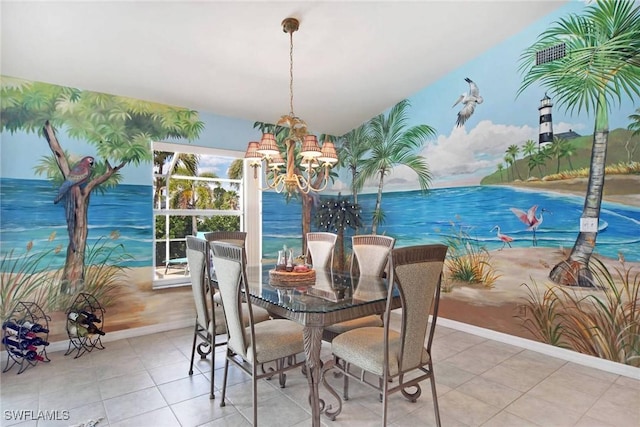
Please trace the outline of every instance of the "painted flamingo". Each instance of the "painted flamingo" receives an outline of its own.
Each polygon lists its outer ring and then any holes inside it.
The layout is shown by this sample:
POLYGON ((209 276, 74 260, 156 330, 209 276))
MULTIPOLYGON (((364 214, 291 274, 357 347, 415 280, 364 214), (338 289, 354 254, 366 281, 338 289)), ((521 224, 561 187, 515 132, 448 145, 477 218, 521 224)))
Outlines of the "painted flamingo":
POLYGON ((507 244, 511 249, 511 243, 514 239, 511 237, 507 235, 501 233, 500 227, 497 225, 492 228, 491 233, 492 231, 497 229, 497 237, 503 242, 503 246, 498 250, 502 250, 507 244))
POLYGON ((526 212, 516 208, 510 208, 511 211, 527 226, 527 230, 533 231, 533 245, 537 247, 536 231, 543 222, 543 212, 550 212, 543 208, 540 211, 540 215, 537 217, 535 216, 538 205, 534 205, 526 212))

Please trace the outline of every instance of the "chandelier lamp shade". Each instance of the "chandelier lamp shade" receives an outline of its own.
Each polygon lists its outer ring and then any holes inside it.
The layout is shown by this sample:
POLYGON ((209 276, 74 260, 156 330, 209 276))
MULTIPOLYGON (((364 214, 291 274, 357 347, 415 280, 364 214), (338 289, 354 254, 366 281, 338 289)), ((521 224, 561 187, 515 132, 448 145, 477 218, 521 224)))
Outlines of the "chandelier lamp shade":
POLYGON ((320 146, 316 136, 308 133, 306 122, 295 115, 293 107, 293 33, 299 29, 299 21, 294 18, 286 18, 282 23, 283 31, 290 35, 290 113, 281 117, 276 124, 275 128, 285 129, 284 144, 284 153, 280 150, 275 133, 264 133, 259 142, 253 141, 248 144, 245 157, 254 171, 254 179, 257 179, 257 169, 265 164, 266 189, 273 189, 278 192, 286 191, 291 194, 297 191, 304 193, 323 191, 327 187, 329 179, 329 171, 338 161, 337 152, 333 142, 327 140, 320 146), (299 167, 296 166, 296 152, 299 146, 299 167))

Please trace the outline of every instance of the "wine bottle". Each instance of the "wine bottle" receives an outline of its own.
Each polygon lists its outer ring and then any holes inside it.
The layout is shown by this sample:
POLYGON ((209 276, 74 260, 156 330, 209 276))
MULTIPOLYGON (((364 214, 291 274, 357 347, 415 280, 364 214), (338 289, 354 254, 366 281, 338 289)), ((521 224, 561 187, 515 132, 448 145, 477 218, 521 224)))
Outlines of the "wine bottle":
POLYGON ((50 343, 40 337, 35 336, 37 337, 31 338, 24 338, 23 341, 25 341, 34 346, 48 346, 50 343))
POLYGON ((35 346, 28 341, 24 340, 16 339, 12 337, 6 336, 2 341, 5 346, 14 348, 20 350, 38 350, 35 346))
POLYGON ((10 321, 3 322, 3 329, 10 335, 16 336, 20 338, 29 337, 35 337, 36 335, 32 332, 28 331, 27 329, 20 326, 10 321))
POLYGON ((70 320, 78 325, 82 326, 87 329, 88 333, 91 334, 105 335, 105 333, 101 330, 93 323, 88 320, 84 315, 74 312, 70 312, 68 316, 70 320))
POLYGON ((23 350, 32 347, 34 344, 30 341, 26 339, 17 339, 13 337, 9 336, 7 336, 3 338, 2 343, 8 346, 14 347, 14 348, 23 350))
POLYGON ((31 361, 37 360, 38 361, 44 361, 45 359, 35 351, 31 350, 25 351, 27 352, 22 352, 18 350, 10 349, 11 353, 19 357, 21 357, 31 361))
POLYGON ((96 323, 101 323, 101 320, 93 313, 89 312, 85 310, 81 310, 79 313, 79 314, 84 315, 89 322, 96 323))
POLYGON ((21 322, 21 326, 32 332, 37 333, 49 333, 49 329, 45 328, 41 324, 37 323, 30 322, 30 321, 25 320, 21 322))
POLYGON ((91 323, 87 324, 89 325, 81 325, 85 327, 86 327, 87 330, 89 334, 94 334, 101 335, 101 336, 105 335, 105 332, 98 328, 95 324, 91 323))
POLYGON ((24 357, 29 360, 31 360, 44 361, 45 359, 35 351, 34 351, 31 350, 24 353, 24 357))
POLYGON ((69 325, 69 329, 68 329, 70 337, 84 337, 88 335, 89 333, 87 329, 83 326, 76 323, 73 323, 69 325))

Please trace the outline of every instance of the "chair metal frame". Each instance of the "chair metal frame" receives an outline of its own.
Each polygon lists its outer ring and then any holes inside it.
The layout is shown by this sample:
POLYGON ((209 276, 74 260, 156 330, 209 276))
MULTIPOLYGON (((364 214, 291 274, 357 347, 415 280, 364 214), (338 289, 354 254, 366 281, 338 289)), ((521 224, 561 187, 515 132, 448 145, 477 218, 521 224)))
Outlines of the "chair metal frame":
POLYGON ((334 254, 335 245, 337 238, 337 234, 328 232, 309 232, 306 236, 307 249, 305 259, 308 264, 310 257, 313 262, 311 264, 317 269, 325 269, 328 263, 331 271, 333 270, 334 254), (317 263, 314 257, 314 253, 317 259, 317 263))
MULTIPOLYGON (((216 342, 216 335, 225 333, 226 329, 218 331, 215 310, 216 305, 213 300, 213 294, 210 290, 210 283, 208 279, 208 262, 209 246, 206 241, 193 236, 186 236, 187 256, 190 267, 191 275, 190 279, 196 308, 196 316, 193 341, 190 362, 189 375, 193 375, 193 366, 196 348, 202 359, 206 358, 208 354, 212 354, 211 387, 210 398, 214 399, 214 386, 215 354, 214 347, 224 345, 227 341, 216 342), (196 346, 198 337, 203 341, 196 346)), ((218 315, 222 315, 221 308, 218 315)))
POLYGON ((296 356, 304 352, 303 327, 293 321, 282 319, 276 319, 255 324, 253 310, 250 298, 245 298, 249 293, 246 271, 246 256, 244 247, 214 240, 211 244, 214 263, 218 271, 218 288, 221 296, 228 333, 228 338, 223 380, 221 406, 225 406, 225 400, 229 363, 233 363, 252 377, 253 425, 257 426, 257 379, 270 378, 278 374, 280 387, 284 387, 286 383, 285 372, 304 365, 306 361, 297 362, 296 356), (243 304, 247 304, 250 325, 246 328, 241 321, 239 313, 243 304), (261 359, 260 348, 271 355, 281 352, 276 358, 261 359), (275 369, 263 370, 264 364, 275 362, 275 369), (278 349, 264 350, 267 346, 279 345, 278 349), (257 372, 260 365, 262 372, 257 372), (259 342, 263 341, 264 346, 259 342))
POLYGON ((337 409, 333 411, 329 408, 325 413, 333 421, 341 411, 342 403, 338 395, 326 381, 325 376, 329 370, 335 369, 344 374, 343 398, 348 401, 348 379, 354 378, 376 390, 381 394, 383 406, 383 426, 386 426, 388 399, 390 394, 400 391, 404 397, 413 402, 417 400, 421 394, 420 382, 426 379, 430 380, 435 415, 437 426, 441 425, 431 353, 431 349, 437 320, 441 288, 442 272, 448 247, 440 244, 422 245, 394 249, 389 256, 390 272, 389 283, 394 285, 388 287, 387 308, 384 315, 384 326, 382 334, 375 328, 365 328, 346 332, 332 343, 332 352, 342 353, 342 358, 334 353, 334 358, 323 367, 322 381, 339 403, 337 409), (351 368, 350 357, 345 357, 345 351, 358 360, 366 360, 380 343, 382 339, 383 362, 381 366, 372 361, 370 366, 380 366, 383 375, 372 374, 361 368, 355 372, 351 368), (398 290, 402 304, 400 332, 390 331, 391 303, 395 287, 398 290), (366 349, 353 346, 363 337, 367 339, 366 349), (420 371, 420 375, 406 379, 405 375, 420 371), (375 375, 376 381, 369 380, 366 374, 375 375), (390 344, 397 353, 390 355, 390 344), (398 364, 391 367, 390 359, 398 364), (430 324, 428 312, 432 312, 430 324), (416 391, 408 392, 413 387, 416 391))

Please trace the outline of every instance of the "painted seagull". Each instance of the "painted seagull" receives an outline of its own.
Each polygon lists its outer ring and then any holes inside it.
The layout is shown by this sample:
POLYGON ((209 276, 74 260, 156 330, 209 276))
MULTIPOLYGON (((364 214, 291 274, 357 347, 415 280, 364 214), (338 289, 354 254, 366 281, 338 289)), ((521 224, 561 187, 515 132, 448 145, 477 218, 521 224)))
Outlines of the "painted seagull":
POLYGON ((470 78, 465 78, 465 80, 469 85, 469 91, 460 95, 457 101, 453 104, 452 108, 462 102, 463 108, 459 111, 456 123, 457 127, 463 126, 466 121, 473 113, 477 104, 481 104, 483 102, 483 98, 479 94, 479 90, 476 84, 470 78))

